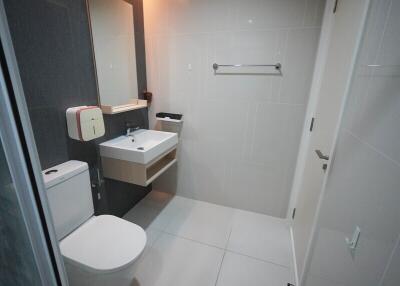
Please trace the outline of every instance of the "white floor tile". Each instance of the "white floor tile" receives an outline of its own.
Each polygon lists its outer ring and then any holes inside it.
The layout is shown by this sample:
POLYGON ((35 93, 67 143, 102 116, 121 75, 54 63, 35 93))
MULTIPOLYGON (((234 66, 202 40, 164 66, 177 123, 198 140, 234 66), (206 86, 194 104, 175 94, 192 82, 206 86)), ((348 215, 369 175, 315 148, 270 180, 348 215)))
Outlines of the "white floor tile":
POLYGON ((148 196, 147 196, 128 212, 123 218, 129 221, 139 225, 145 229, 151 228, 160 230, 164 230, 166 226, 171 219, 174 214, 174 208, 167 208, 172 198, 172 196, 168 194, 159 192, 150 192, 148 196))
POLYGON ((336 282, 334 282, 324 278, 308 274, 307 277, 305 285, 310 286, 344 286, 346 285, 336 282))
POLYGON ((146 231, 147 241, 145 246, 150 248, 161 235, 162 233, 162 231, 152 228, 148 228, 146 231))
POLYGON ((237 254, 226 252, 223 261, 218 280, 217 286, 259 286, 263 285, 268 286, 285 286, 289 281, 289 269, 285 267, 237 254))
POLYGON ((272 286, 279 285, 285 285, 289 282, 293 283, 290 237, 288 224, 283 220, 255 213, 234 209, 160 192, 153 191, 125 215, 124 219, 140 225, 147 231, 147 245, 141 257, 135 264, 135 279, 131 286, 200 286, 215 285, 218 276, 218 286, 233 285, 247 286, 264 285, 272 286), (232 251, 225 251, 225 256, 222 263, 224 251, 221 247, 232 251))
POLYGON ((132 286, 211 286, 215 285, 223 255, 223 250, 167 234, 163 234, 154 244, 143 259, 139 260, 135 266, 135 277, 132 286))
POLYGON ((163 210, 152 208, 140 203, 129 211, 123 218, 131 222, 141 226, 144 229, 153 228, 163 230, 168 222, 168 217, 162 213, 163 210))
POLYGON ((140 202, 142 202, 147 205, 157 208, 164 208, 174 197, 173 195, 168 193, 156 191, 152 191, 140 202))
POLYGON ((166 232, 179 236, 197 241, 206 244, 222 248, 225 248, 229 237, 234 210, 230 208, 204 202, 180 198, 180 199, 174 201, 168 206, 178 208, 180 213, 172 218, 165 229, 166 232))
POLYGON ((231 235, 228 244, 227 249, 235 252, 288 267, 291 265, 291 249, 289 228, 284 220, 255 213, 237 210, 234 216, 231 235))
MULTIPOLYGON (((140 265, 141 261, 150 253, 155 242, 162 236, 163 232, 159 230, 151 228, 146 230, 147 240, 146 245, 142 253, 138 259, 134 262, 136 264, 133 266, 140 265)), ((130 286, 135 286, 136 284, 134 283, 130 286)), ((133 272, 137 271, 135 269, 134 267, 133 272)))
POLYGON ((144 216, 140 219, 136 219, 141 217, 140 216, 140 215, 144 215, 143 208, 141 207, 137 208, 137 206, 135 206, 135 210, 131 209, 123 218, 129 221, 137 224, 143 227, 146 233, 147 239, 145 248, 143 252, 140 257, 140 259, 144 259, 142 258, 147 254, 149 250, 156 240, 160 237, 163 232, 160 229, 152 227, 151 225, 146 227, 143 225, 147 225, 144 222, 146 218, 144 216))

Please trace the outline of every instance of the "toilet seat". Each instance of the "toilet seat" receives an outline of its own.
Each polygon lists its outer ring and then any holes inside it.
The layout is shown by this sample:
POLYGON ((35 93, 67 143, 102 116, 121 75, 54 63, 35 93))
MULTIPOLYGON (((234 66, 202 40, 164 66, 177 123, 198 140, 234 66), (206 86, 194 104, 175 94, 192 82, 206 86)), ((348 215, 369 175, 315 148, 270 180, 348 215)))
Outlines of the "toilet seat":
POLYGON ((117 271, 129 265, 135 261, 143 251, 146 244, 146 233, 140 226, 111 215, 92 216, 91 218, 66 237, 60 243, 61 252, 67 261, 76 265, 84 268, 91 272, 112 272, 117 271))

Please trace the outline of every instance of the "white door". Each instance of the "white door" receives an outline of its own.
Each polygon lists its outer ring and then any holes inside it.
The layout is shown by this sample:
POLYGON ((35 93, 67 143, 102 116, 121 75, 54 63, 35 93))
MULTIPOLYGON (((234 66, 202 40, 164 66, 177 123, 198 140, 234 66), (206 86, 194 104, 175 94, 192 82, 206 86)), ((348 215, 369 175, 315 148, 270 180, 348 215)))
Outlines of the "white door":
POLYGON ((369 0, 328 0, 327 7, 330 13, 334 13, 332 17, 329 43, 325 59, 326 63, 324 68, 318 96, 318 102, 313 117, 315 118, 308 145, 305 166, 295 206, 296 210, 293 225, 293 233, 295 246, 297 270, 301 280, 303 275, 308 248, 312 234, 319 201, 325 178, 329 171, 329 165, 342 112, 344 100, 347 93, 360 40, 369 5, 369 0), (335 4, 337 4, 335 13, 333 12, 335 4))

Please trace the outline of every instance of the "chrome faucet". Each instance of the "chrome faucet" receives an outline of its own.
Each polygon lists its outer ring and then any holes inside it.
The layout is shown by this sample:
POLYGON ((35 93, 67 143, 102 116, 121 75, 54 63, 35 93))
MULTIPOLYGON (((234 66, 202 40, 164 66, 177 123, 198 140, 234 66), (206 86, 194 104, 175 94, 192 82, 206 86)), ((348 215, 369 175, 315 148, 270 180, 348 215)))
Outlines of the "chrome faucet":
POLYGON ((140 126, 137 126, 133 127, 127 127, 126 134, 126 136, 132 136, 132 134, 135 130, 136 131, 140 129, 140 126))

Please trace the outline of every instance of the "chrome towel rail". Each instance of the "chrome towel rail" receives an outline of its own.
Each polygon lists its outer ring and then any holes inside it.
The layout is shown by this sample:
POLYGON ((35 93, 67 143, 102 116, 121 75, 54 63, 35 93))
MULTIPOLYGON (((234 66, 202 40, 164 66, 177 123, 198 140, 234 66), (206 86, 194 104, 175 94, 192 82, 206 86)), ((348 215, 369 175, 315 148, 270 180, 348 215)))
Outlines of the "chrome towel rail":
POLYGON ((277 71, 281 71, 282 66, 280 63, 272 64, 259 64, 261 65, 255 64, 230 64, 232 65, 224 64, 220 64, 214 63, 213 66, 214 71, 217 71, 219 67, 274 67, 277 71))

